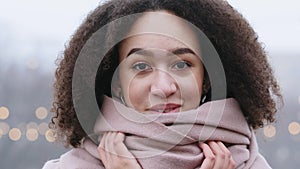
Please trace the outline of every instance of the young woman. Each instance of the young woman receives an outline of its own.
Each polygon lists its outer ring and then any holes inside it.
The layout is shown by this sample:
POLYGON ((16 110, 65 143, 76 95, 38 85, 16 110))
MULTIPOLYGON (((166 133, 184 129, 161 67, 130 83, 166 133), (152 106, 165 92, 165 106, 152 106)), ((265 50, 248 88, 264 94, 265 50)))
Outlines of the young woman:
POLYGON ((276 109, 275 97, 281 98, 278 86, 267 60, 266 55, 257 39, 256 34, 242 16, 227 3, 219 0, 198 0, 184 1, 162 0, 111 0, 101 5, 92 12, 76 32, 66 49, 56 72, 54 110, 55 114, 50 125, 56 132, 58 138, 73 149, 60 157, 60 159, 47 162, 44 168, 234 168, 271 168, 258 152, 253 130, 264 125, 264 121, 273 122, 276 109), (96 101, 101 111, 91 108, 96 101), (99 138, 93 138, 92 133, 96 133, 99 138))

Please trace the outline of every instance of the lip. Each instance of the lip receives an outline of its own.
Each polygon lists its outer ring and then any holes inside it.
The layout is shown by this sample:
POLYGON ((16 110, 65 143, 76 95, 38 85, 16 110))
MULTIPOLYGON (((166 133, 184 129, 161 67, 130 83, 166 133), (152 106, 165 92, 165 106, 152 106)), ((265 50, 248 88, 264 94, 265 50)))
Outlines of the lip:
POLYGON ((146 110, 152 112, 157 113, 170 113, 179 112, 181 107, 181 105, 180 104, 172 103, 169 103, 165 104, 158 104, 151 107, 146 110))

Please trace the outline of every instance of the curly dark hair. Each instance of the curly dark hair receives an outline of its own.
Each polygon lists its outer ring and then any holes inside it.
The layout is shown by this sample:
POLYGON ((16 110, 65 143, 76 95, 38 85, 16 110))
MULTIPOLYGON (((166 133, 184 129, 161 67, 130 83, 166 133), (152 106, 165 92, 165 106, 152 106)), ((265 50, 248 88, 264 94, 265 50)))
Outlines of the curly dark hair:
MULTIPOLYGON (((102 4, 89 14, 85 20, 77 30, 66 47, 62 57, 57 60, 59 63, 55 75, 56 79, 54 85, 54 100, 52 110, 54 114, 50 123, 50 127, 56 132, 57 140, 63 141, 66 146, 71 146, 76 147, 80 146, 82 139, 87 135, 80 124, 75 111, 72 95, 72 83, 73 73, 76 61, 83 47, 91 36, 102 27, 110 22, 127 15, 148 11, 167 10, 188 21, 203 31, 212 43, 217 51, 223 64, 226 77, 227 89, 228 96, 235 98, 239 103, 246 119, 250 125, 255 129, 261 127, 267 122, 273 122, 275 113, 278 112, 277 101, 282 99, 279 85, 274 77, 273 72, 268 62, 266 53, 262 47, 255 32, 243 16, 230 6, 226 1, 220 0, 115 0, 110 0, 102 4)), ((96 85, 96 95, 99 103, 101 103, 101 98, 97 97, 102 94, 109 94, 110 88, 111 77, 118 60, 117 44, 116 47, 111 49, 106 55, 101 64, 97 72, 96 85)), ((106 37, 115 36, 108 29, 106 37)))

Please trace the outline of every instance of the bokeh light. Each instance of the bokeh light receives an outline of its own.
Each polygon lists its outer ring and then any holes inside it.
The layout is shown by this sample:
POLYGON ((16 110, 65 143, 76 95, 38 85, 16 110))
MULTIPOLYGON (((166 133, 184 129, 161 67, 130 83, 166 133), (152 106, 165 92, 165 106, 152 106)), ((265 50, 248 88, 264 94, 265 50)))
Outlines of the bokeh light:
POLYGON ((26 127, 27 130, 32 128, 37 129, 38 129, 38 127, 37 123, 33 122, 31 122, 27 124, 26 127))
POLYGON ((29 141, 33 141, 37 140, 39 135, 37 130, 33 128, 29 129, 26 131, 26 137, 29 141))
POLYGON ((288 127, 288 131, 291 133, 289 134, 296 135, 300 133, 300 127, 299 123, 295 122, 291 122, 288 127))
POLYGON ((52 129, 50 129, 46 131, 45 136, 46 140, 49 142, 54 142, 55 140, 54 133, 52 129))
POLYGON ((14 141, 18 141, 21 137, 21 131, 17 128, 12 128, 9 132, 9 138, 14 141))
POLYGON ((5 135, 9 132, 10 126, 5 122, 0 122, 0 128, 3 132, 3 135, 5 135))
POLYGON ((49 128, 48 125, 49 124, 44 122, 42 123, 38 126, 38 130, 41 135, 45 135, 45 134, 49 128))
POLYGON ((38 119, 42 119, 41 120, 46 118, 48 114, 48 112, 46 108, 44 107, 40 107, 36 109, 35 114, 38 119))
POLYGON ((267 125, 266 127, 265 125, 263 132, 266 137, 271 138, 275 136, 276 134, 276 128, 272 125, 267 125))
POLYGON ((0 107, 0 119, 4 120, 8 118, 9 116, 9 111, 7 107, 0 107))

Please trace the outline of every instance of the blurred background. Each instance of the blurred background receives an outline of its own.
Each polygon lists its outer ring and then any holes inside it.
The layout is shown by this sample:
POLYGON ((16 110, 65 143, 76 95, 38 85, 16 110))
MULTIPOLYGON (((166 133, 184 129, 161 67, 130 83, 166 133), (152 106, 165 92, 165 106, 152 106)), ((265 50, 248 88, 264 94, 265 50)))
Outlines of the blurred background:
MULTIPOLYGON (((98 0, 86 0, 82 1, 64 0, 13 0, 7 1, 1 0, 0 11, 0 169, 40 169, 47 160, 59 157, 63 152, 68 151, 61 144, 55 143, 52 131, 47 128, 51 117, 50 109, 52 100, 52 85, 54 80, 55 60, 61 54, 73 33, 89 12, 102 2, 98 0)), ((262 1, 258 0, 247 1, 229 0, 231 5, 244 15, 257 32, 260 41, 267 52, 277 78, 281 86, 284 97, 285 105, 277 115, 277 121, 257 131, 257 135, 261 152, 274 169, 286 168, 291 169, 297 169, 300 165, 300 59, 300 0, 266 0, 262 1)))

